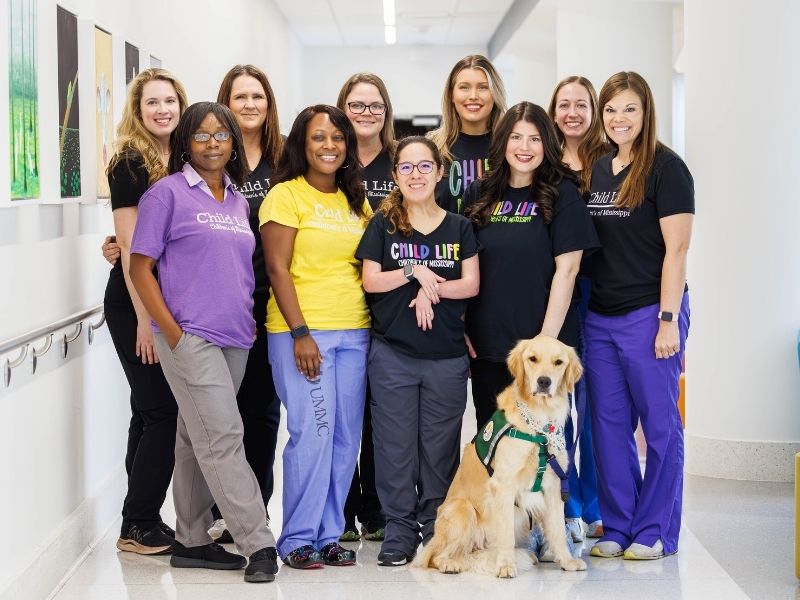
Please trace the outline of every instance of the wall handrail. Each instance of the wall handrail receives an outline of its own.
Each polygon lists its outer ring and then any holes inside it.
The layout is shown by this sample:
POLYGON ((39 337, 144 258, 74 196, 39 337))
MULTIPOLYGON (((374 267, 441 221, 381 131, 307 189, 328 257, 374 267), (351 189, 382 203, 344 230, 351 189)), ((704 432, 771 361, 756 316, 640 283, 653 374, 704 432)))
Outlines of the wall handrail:
POLYGON ((4 367, 4 383, 7 388, 10 382, 11 370, 21 365, 27 356, 30 345, 41 338, 48 338, 41 348, 32 347, 32 372, 36 371, 37 358, 42 356, 51 348, 53 335, 58 331, 66 328, 72 325, 76 326, 73 333, 69 336, 65 334, 62 340, 62 356, 66 358, 68 345, 77 339, 82 330, 83 322, 98 313, 102 313, 99 321, 95 324, 90 321, 87 326, 89 343, 92 343, 94 330, 102 326, 105 320, 103 303, 73 314, 48 325, 36 329, 24 334, 0 342, 0 355, 19 349, 19 356, 13 361, 6 359, 4 367))

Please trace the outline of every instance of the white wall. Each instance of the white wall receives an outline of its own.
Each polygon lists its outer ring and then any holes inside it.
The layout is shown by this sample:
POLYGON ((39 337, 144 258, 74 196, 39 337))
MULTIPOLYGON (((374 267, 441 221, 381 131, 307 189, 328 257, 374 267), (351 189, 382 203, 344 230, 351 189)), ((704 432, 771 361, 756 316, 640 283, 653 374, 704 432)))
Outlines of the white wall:
MULTIPOLYGON (((57 345, 42 359, 36 376, 29 376, 30 362, 15 370, 9 388, 0 387, 0 420, 4 425, 0 443, 0 464, 3 482, 0 503, 5 543, 0 544, 0 598, 43 598, 79 555, 118 515, 125 486, 123 461, 129 412, 128 389, 107 331, 104 327, 90 348, 84 335, 71 347, 67 361, 60 359, 57 345)), ((56 0, 38 0, 39 47, 39 126, 42 198, 8 205, 7 119, 0 118, 0 264, 0 340, 9 339, 101 302, 109 268, 98 253, 103 236, 113 230, 110 207, 93 202, 93 184, 83 178, 85 204, 62 203, 58 197, 56 0)), ((230 0, 224 7, 211 0, 142 0, 135 2, 96 0, 65 0, 60 4, 75 14, 110 31, 114 35, 115 125, 121 115, 124 95, 124 41, 138 45, 143 56, 154 54, 185 83, 191 101, 214 99, 222 75, 234 63, 251 62, 266 70, 277 96, 281 120, 286 131, 300 107, 302 54, 299 43, 270 0, 230 0)), ((82 163, 93 178, 94 149, 85 141, 94 139, 94 99, 81 88, 82 163)), ((0 54, 0 96, 8 99, 5 49, 0 54)), ((81 72, 82 84, 91 86, 94 71, 81 72)), ((2 21, 0 44, 6 49, 6 22, 2 21)))
POLYGON ((386 84, 396 116, 406 116, 441 113, 441 100, 446 78, 455 63, 468 54, 485 54, 486 48, 480 45, 466 46, 454 47, 414 47, 392 46, 370 47, 333 47, 311 46, 303 48, 302 98, 303 107, 318 103, 334 104, 343 83, 353 74, 359 72, 372 72, 380 76, 386 84))

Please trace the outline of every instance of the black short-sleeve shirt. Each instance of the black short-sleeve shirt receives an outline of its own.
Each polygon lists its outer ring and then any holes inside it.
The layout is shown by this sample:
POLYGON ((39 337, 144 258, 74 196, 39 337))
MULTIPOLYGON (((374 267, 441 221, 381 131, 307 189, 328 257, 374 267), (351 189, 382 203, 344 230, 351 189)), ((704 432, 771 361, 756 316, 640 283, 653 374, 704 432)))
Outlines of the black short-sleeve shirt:
MULTIPOLYGON (((148 175, 143 159, 139 153, 130 153, 123 156, 115 165, 108 176, 112 210, 129 207, 138 207, 139 200, 149 186, 148 175)), ((104 305, 117 310, 124 310, 133 311, 134 309, 124 278, 121 260, 117 260, 110 272, 105 292, 104 305)))
MULTIPOLYGON (((437 274, 447 280, 461 279, 463 261, 478 253, 478 243, 471 225, 465 217, 448 212, 439 226, 426 236, 414 230, 409 238, 401 232, 389 233, 389 223, 382 213, 376 213, 370 221, 356 252, 356 257, 362 260, 368 259, 381 264, 382 271, 396 270, 408 264, 424 264, 437 274)), ((389 292, 368 294, 366 297, 372 320, 372 335, 386 342, 399 351, 420 358, 430 359, 455 358, 466 354, 463 317, 467 304, 466 300, 443 299, 433 307, 434 317, 432 330, 424 331, 417 326, 415 309, 407 307, 417 294, 420 286, 415 282, 410 282, 389 292)))
POLYGON ((445 168, 444 176, 437 186, 436 191, 436 198, 441 207, 451 212, 462 213, 464 208, 463 195, 471 183, 481 178, 485 172, 489 170, 488 159, 487 160, 492 134, 472 135, 460 133, 450 148, 452 160, 445 168))
MULTIPOLYGON (((589 251, 597 248, 599 243, 586 207, 573 182, 565 179, 558 186, 558 198, 555 203, 551 222, 547 225, 529 188, 507 188, 502 198, 495 204, 489 224, 475 229, 482 249, 479 256, 481 279, 480 294, 470 300, 466 316, 466 330, 479 358, 494 361, 504 361, 516 342, 539 334, 543 325, 555 268, 555 256, 575 251, 589 251)), ((577 346, 579 335, 575 301, 567 312, 559 337, 567 345, 577 346)), ((479 186, 477 182, 469 187, 465 197, 466 207, 478 200, 479 186)))
POLYGON ((391 175, 392 166, 390 156, 388 150, 382 150, 363 170, 364 185, 367 199, 374 212, 377 209, 384 199, 391 191, 395 187, 395 183, 391 175))
POLYGON ((249 223, 255 237, 255 247, 252 258, 255 280, 255 294, 267 295, 269 286, 259 228, 259 209, 270 187, 270 180, 273 175, 273 170, 264 154, 256 167, 242 186, 236 188, 247 200, 250 208, 249 217, 249 223))
POLYGON ((590 193, 587 197, 587 206, 604 249, 594 255, 588 263, 588 273, 593 281, 589 308, 595 312, 608 315, 619 315, 660 302, 662 268, 665 255, 665 244, 658 219, 677 214, 695 212, 694 188, 692 176, 683 160, 668 148, 661 146, 657 150, 651 172, 647 179, 644 201, 633 211, 614 205, 617 194, 628 173, 629 167, 614 176, 611 165, 613 153, 600 158, 593 167, 590 193))

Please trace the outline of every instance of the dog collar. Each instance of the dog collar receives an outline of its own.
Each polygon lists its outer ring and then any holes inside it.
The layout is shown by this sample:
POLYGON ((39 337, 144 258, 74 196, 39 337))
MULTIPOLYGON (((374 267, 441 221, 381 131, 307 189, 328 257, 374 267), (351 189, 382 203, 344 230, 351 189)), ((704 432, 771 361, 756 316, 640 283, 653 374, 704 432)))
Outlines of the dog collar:
POLYGON ((547 444, 549 453, 557 455, 566 451, 566 439, 564 429, 558 422, 553 419, 548 419, 544 420, 538 419, 531 413, 529 408, 523 403, 517 400, 517 407, 526 423, 533 431, 544 436, 547 440, 547 444))

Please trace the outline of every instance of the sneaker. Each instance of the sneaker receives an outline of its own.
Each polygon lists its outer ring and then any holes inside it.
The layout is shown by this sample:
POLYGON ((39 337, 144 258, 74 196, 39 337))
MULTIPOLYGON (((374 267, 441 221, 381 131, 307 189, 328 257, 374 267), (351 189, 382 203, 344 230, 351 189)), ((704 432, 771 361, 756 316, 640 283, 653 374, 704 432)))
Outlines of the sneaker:
POLYGON ((158 525, 149 529, 143 531, 137 524, 132 524, 128 527, 128 531, 117 540, 116 547, 121 551, 125 551, 145 555, 159 555, 168 554, 172 551, 174 542, 174 537, 167 536, 158 525))
POLYGON ((161 531, 166 535, 170 537, 174 540, 175 536, 175 531, 168 525, 162 521, 158 526, 161 531))
POLYGON ((604 558, 611 558, 618 557, 623 555, 622 547, 616 541, 600 541, 595 543, 591 549, 590 554, 592 556, 604 558))
POLYGON ((360 535, 356 529, 355 525, 346 525, 344 531, 340 536, 339 541, 346 542, 352 542, 360 540, 360 535))
POLYGON ((254 553, 249 557, 249 561, 244 574, 244 581, 253 583, 274 581, 276 573, 278 572, 277 555, 277 550, 273 547, 266 547, 254 553))
POLYGON ((296 569, 313 569, 323 567, 324 563, 321 554, 310 544, 299 547, 288 553, 283 562, 289 566, 296 569))
POLYGON ((587 538, 601 538, 604 534, 604 530, 602 520, 598 520, 591 523, 587 524, 586 529, 586 534, 585 534, 587 538))
POLYGON ((244 568, 248 561, 242 556, 229 552, 219 544, 213 542, 202 546, 188 548, 176 541, 173 547, 173 554, 170 561, 171 566, 177 568, 204 568, 216 570, 234 570, 244 568))
POLYGON ((637 543, 632 543, 624 552, 623 558, 627 560, 655 560, 663 558, 665 555, 662 541, 658 539, 653 546, 648 546, 637 543))
POLYGON ((320 551, 325 565, 332 566, 348 566, 356 564, 356 551, 346 549, 334 542, 325 545, 320 551))
POLYGON ((220 544, 229 543, 233 543, 234 541, 230 533, 227 529, 226 524, 224 519, 216 519, 212 524, 208 531, 209 534, 215 542, 220 544))
POLYGON ((369 527, 362 527, 362 536, 364 540, 371 541, 383 541, 385 532, 384 527, 380 526, 372 529, 371 531, 369 527))
POLYGON ((415 553, 409 554, 401 551, 383 550, 378 554, 378 566, 402 566, 412 561, 415 556, 415 553))
POLYGON ((582 542, 584 538, 582 523, 580 518, 566 518, 565 520, 567 532, 573 542, 582 542))

